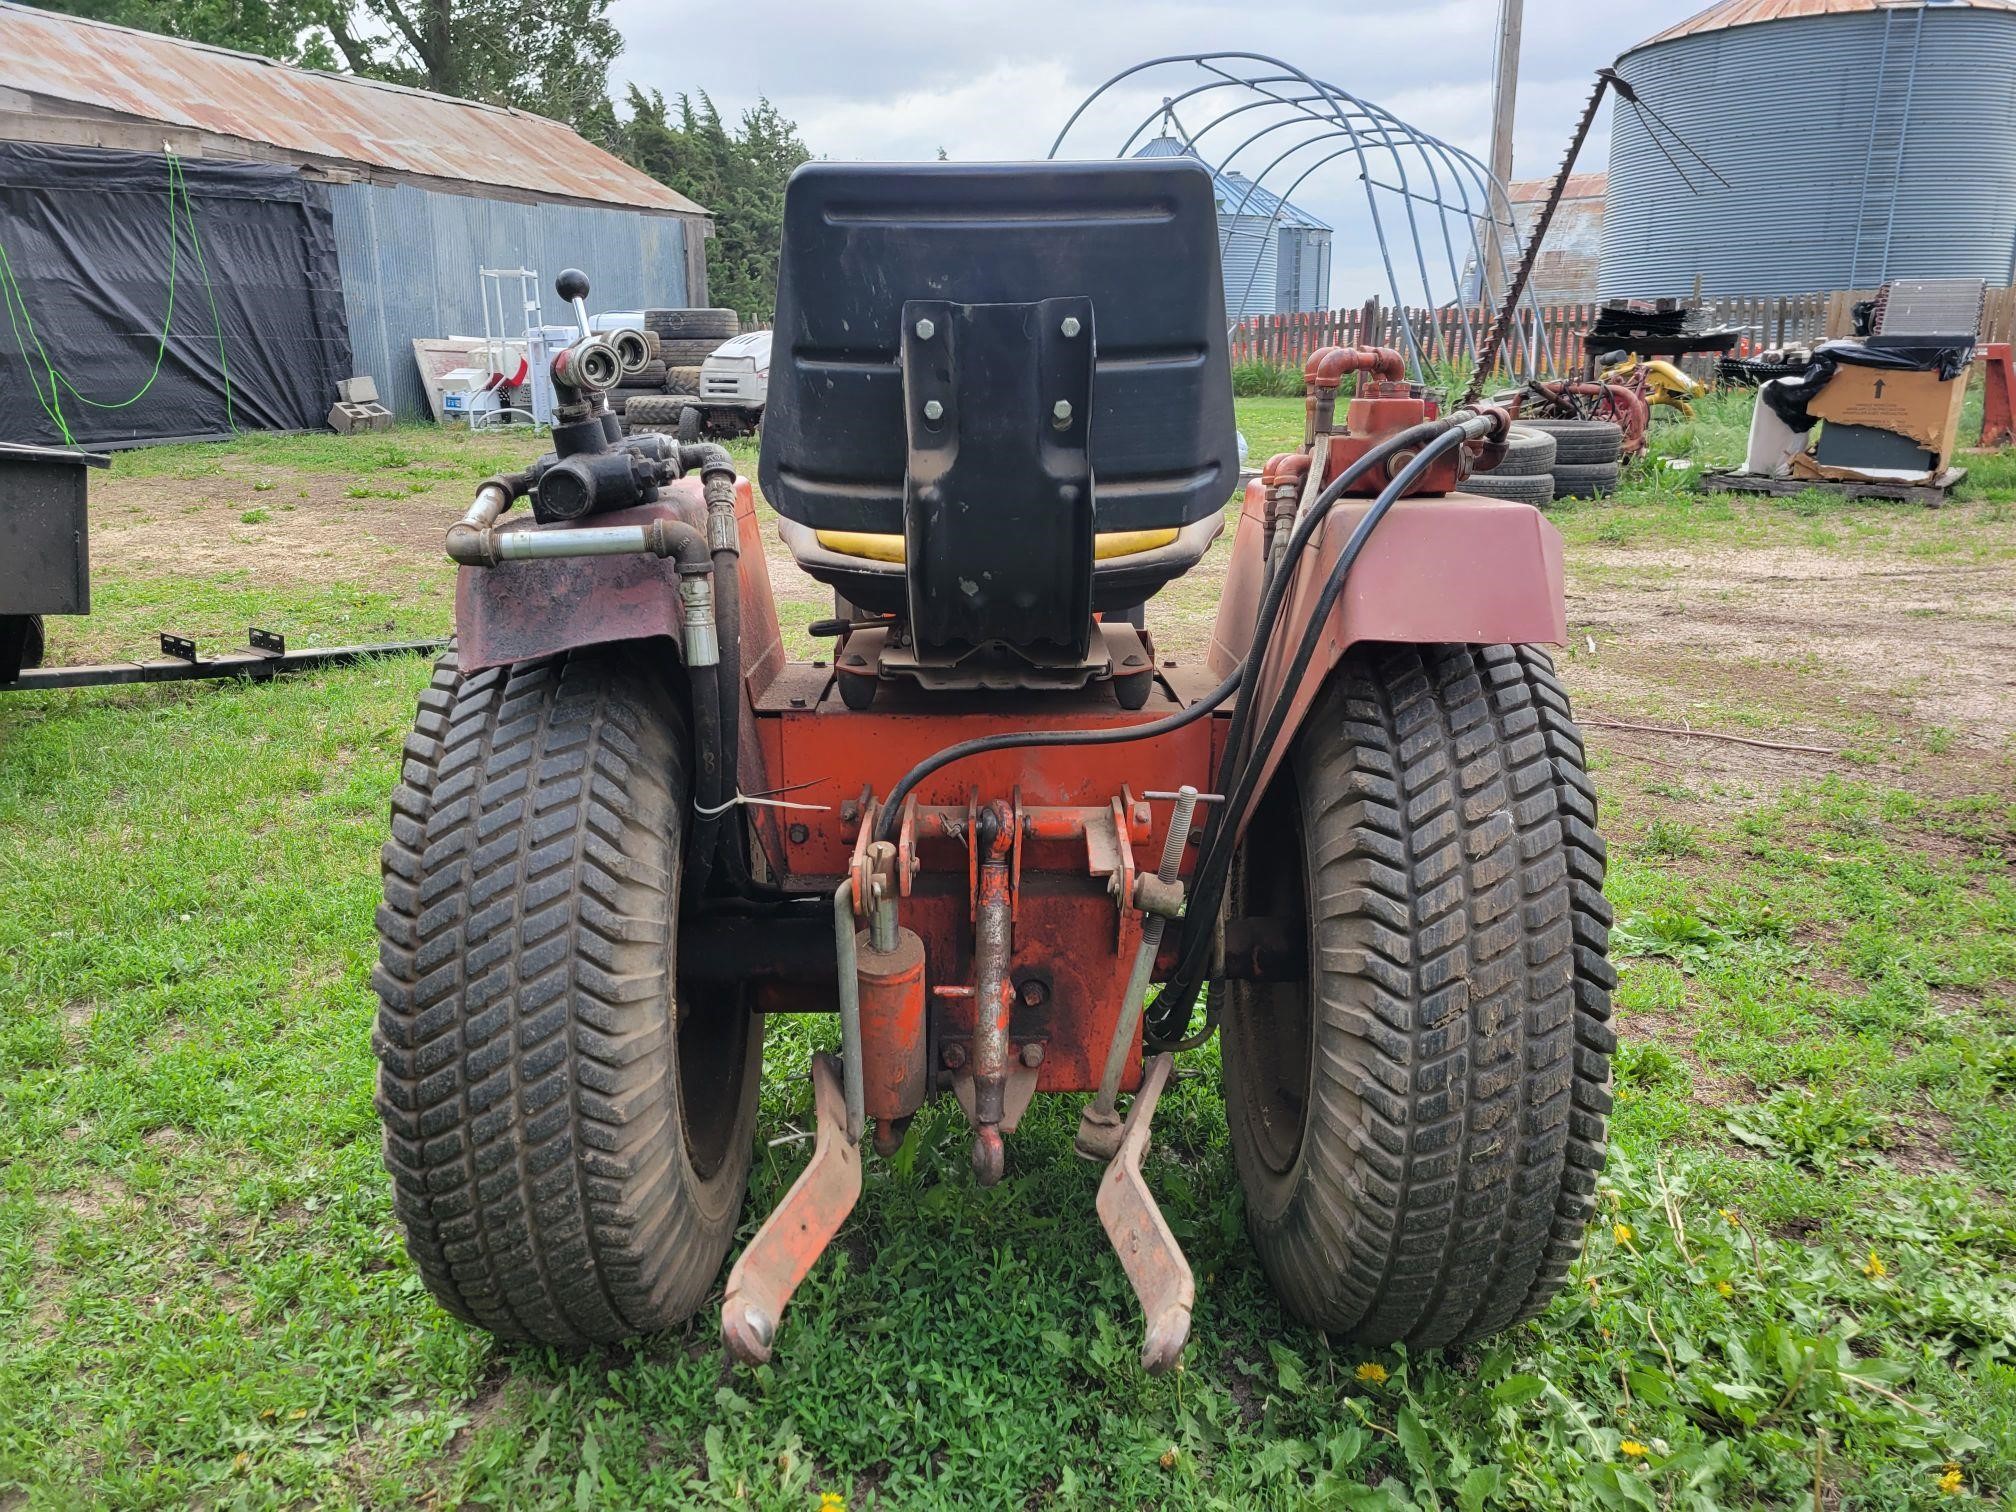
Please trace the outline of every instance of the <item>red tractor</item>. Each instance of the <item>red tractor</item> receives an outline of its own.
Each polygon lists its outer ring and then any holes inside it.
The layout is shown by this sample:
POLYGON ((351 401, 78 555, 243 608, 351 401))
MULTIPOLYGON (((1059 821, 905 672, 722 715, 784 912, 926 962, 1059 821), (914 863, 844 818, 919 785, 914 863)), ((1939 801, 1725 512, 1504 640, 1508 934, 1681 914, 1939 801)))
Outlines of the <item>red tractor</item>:
POLYGON ((587 335, 554 361, 563 406, 548 457, 485 485, 452 533, 459 639, 421 700, 384 854, 378 1104, 410 1254, 445 1307, 501 1336, 577 1346, 667 1328, 702 1306, 728 1253, 746 1190, 767 1015, 838 1012, 841 1055, 814 1060, 815 1153, 729 1275, 721 1328, 735 1358, 767 1359, 789 1300, 860 1194, 864 1137, 886 1156, 927 1099, 951 1094, 969 1119, 975 1178, 994 1183, 1033 1095, 1086 1094, 1078 1148, 1106 1167, 1095 1204, 1146 1312, 1145 1367, 1172 1366, 1188 1334, 1193 1278, 1140 1173, 1153 1111, 1176 1052, 1220 1032, 1225 1098, 1253 1243, 1287 1307, 1314 1326, 1364 1341, 1434 1346, 1488 1334, 1544 1308, 1578 1253, 1604 1155, 1612 1047, 1603 850, 1581 741, 1543 644, 1565 639, 1560 539, 1535 508, 1459 491, 1507 425, 1490 406, 1443 413, 1391 352, 1328 350, 1311 361, 1306 443, 1247 486, 1206 665, 1163 659, 1152 634, 1155 593, 1198 565, 1222 527, 1238 468, 1214 205, 1206 170, 1172 159, 1091 164, 803 168, 789 186, 762 488, 796 561, 837 595, 829 661, 784 658, 751 488, 721 447, 618 434, 604 396, 617 368, 587 335))

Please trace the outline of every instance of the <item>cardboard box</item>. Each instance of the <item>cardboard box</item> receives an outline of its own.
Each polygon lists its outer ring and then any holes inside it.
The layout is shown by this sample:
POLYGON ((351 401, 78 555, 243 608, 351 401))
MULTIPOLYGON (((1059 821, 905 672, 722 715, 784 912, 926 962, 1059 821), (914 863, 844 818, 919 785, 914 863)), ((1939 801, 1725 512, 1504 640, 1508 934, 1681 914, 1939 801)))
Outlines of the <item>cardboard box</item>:
MULTIPOLYGON (((1843 363, 1808 405, 1808 413, 1819 421, 1872 427, 1903 436, 1932 454, 1934 462, 1924 476, 1929 479, 1943 473, 1955 448, 1966 387, 1966 372, 1948 381, 1935 372, 1870 367, 1843 363)), ((1805 455, 1794 458, 1794 474, 1818 477, 1860 478, 1866 475, 1854 469, 1826 467, 1805 455)))

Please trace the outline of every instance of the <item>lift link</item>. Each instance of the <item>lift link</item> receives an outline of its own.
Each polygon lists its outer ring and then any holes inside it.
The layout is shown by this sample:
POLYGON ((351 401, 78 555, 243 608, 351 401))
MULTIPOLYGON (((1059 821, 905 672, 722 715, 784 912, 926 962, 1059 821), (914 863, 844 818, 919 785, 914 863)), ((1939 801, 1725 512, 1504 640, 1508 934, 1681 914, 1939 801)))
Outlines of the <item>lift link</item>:
POLYGON ((875 1013, 883 1008, 881 997, 892 959, 914 946, 921 1046, 922 944, 896 922, 896 888, 889 870, 895 848, 885 843, 868 847, 868 865, 838 884, 833 905, 842 1037, 842 1060, 822 1053, 813 1059, 815 1145, 812 1159, 738 1259, 731 1272, 723 1303, 722 1334, 729 1355, 746 1364, 767 1362, 783 1310, 858 1202, 862 1181, 860 1142, 867 1114, 862 1026, 864 994, 875 1013), (872 923, 867 933, 856 932, 856 876, 872 923))
POLYGON ((1123 1125, 1115 1110, 1117 1098, 1166 923, 1181 910, 1182 891, 1178 875, 1199 795, 1194 787, 1186 785, 1179 790, 1157 873, 1138 879, 1132 903, 1145 914, 1140 940, 1098 1091, 1083 1112, 1075 1143, 1077 1152, 1088 1160, 1109 1161, 1119 1152, 1123 1125))
POLYGON ((998 1184, 1006 1167, 1003 1134, 1014 988, 1010 972, 1013 932, 1013 896, 1011 861, 1019 828, 1010 806, 998 799, 981 811, 977 829, 982 850, 977 897, 976 940, 975 1025, 973 1044, 973 1169, 981 1186, 998 1184))
POLYGON ((813 1058, 811 1077, 814 1091, 815 1146, 812 1159, 732 1268, 724 1298, 722 1316, 723 1341, 731 1357, 752 1366, 768 1361, 783 1308, 835 1236, 859 1198, 863 1178, 859 1142, 848 1136, 840 1065, 831 1055, 821 1054, 813 1058))
POLYGON ((1084 1110, 1075 1145, 1081 1157, 1108 1162, 1095 1203, 1099 1217, 1143 1308, 1145 1332, 1140 1363, 1149 1374, 1163 1373, 1177 1363, 1189 1333, 1194 1295, 1193 1273, 1140 1171, 1154 1110, 1172 1072, 1172 1056, 1162 1053, 1149 1065, 1124 1122, 1113 1111, 1167 919, 1180 913, 1183 891, 1178 875, 1199 795, 1193 786, 1179 788, 1158 872, 1138 878, 1135 902, 1145 915, 1140 944, 1097 1094, 1084 1110))

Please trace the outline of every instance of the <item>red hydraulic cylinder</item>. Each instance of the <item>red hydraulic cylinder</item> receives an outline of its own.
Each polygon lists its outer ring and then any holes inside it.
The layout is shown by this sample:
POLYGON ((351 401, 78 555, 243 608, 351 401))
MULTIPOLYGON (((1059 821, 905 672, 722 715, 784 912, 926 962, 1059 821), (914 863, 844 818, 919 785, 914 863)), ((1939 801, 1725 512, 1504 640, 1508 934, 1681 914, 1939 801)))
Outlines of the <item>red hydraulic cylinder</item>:
POLYGON ((924 1104, 928 1089, 926 1030, 925 952, 922 940, 913 930, 898 928, 891 950, 874 949, 870 931, 856 936, 863 1073, 864 1113, 876 1122, 875 1142, 878 1153, 888 1156, 899 1145, 909 1118, 924 1104))

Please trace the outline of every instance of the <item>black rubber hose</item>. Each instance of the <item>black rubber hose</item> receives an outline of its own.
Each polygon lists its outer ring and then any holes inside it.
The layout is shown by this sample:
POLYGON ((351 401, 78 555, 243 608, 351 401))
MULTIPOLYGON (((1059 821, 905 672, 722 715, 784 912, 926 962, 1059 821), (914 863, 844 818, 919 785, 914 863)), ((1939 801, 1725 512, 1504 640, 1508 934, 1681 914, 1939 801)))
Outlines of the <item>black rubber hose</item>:
MULTIPOLYGON (((1348 486, 1393 453, 1417 441, 1433 438, 1447 428, 1449 421, 1436 421, 1409 428, 1374 445, 1326 487, 1291 539, 1280 570, 1269 584, 1256 623, 1256 636, 1245 663, 1197 703, 1173 716, 1141 725, 1103 729, 1030 732, 984 737, 947 747, 910 769, 896 785, 878 820, 876 839, 893 840, 904 802, 920 781, 958 760, 991 751, 1032 747, 1115 744, 1156 737, 1181 727, 1217 707, 1236 690, 1264 654, 1291 574, 1289 568, 1324 516, 1348 486)), ((1245 702, 1234 713, 1235 729, 1245 702)))
POLYGON ((1266 720, 1219 807, 1223 819, 1210 836, 1194 875, 1182 922, 1182 939, 1177 967, 1157 998, 1158 1018, 1166 1023, 1180 1014, 1187 1019, 1208 962, 1209 941, 1229 874, 1238 820, 1258 783, 1265 758, 1286 720, 1296 694, 1351 571, 1371 535, 1397 501, 1439 457, 1468 438, 1452 427, 1428 442, 1386 486, 1360 520, 1338 556, 1266 720))
POLYGON ((911 768, 898 782, 878 819, 876 839, 886 841, 894 839, 904 803, 919 783, 937 771, 967 757, 1005 749, 1064 746, 1117 744, 1142 739, 1151 739, 1180 728, 1211 712, 1239 687, 1244 670, 1237 670, 1196 702, 1178 712, 1144 724, 1088 730, 1083 729, 1021 732, 973 739, 943 749, 911 768))
POLYGON ((724 804, 732 794, 723 790, 723 728, 721 686, 715 668, 691 668, 688 679, 693 710, 697 775, 695 798, 695 815, 689 846, 691 896, 697 900, 705 896, 712 874, 724 804))
MULTIPOLYGON (((1259 666, 1267 654, 1296 560, 1347 489, 1398 451, 1433 439, 1447 430, 1451 421, 1441 420, 1420 423, 1381 440, 1340 472, 1318 495, 1307 514, 1296 524, 1282 556, 1280 567, 1267 584, 1244 662, 1247 685, 1255 685, 1259 666)), ((1242 699, 1228 721, 1227 740, 1215 790, 1223 794, 1233 777, 1251 715, 1251 700, 1242 699)))

